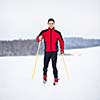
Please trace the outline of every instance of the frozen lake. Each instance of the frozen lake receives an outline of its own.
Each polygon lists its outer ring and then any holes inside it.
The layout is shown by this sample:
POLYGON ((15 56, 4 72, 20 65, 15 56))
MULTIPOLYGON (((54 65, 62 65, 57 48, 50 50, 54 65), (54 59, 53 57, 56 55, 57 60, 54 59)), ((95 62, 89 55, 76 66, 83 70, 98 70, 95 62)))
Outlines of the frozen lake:
POLYGON ((51 63, 50 61, 48 72, 48 80, 47 84, 43 84, 42 79, 43 58, 43 56, 39 56, 38 62, 35 74, 34 80, 32 80, 32 71, 34 63, 35 57, 36 56, 17 57, 0 57, 0 100, 100 100, 100 60, 99 62, 100 56, 100 47, 93 47, 95 48, 82 49, 70 50, 66 50, 66 54, 67 53, 72 55, 66 56, 64 56, 68 70, 70 76, 70 80, 67 80, 67 79, 62 58, 61 56, 58 56, 58 61, 57 66, 58 68, 60 81, 59 81, 58 85, 54 86, 53 85, 53 76, 51 63))

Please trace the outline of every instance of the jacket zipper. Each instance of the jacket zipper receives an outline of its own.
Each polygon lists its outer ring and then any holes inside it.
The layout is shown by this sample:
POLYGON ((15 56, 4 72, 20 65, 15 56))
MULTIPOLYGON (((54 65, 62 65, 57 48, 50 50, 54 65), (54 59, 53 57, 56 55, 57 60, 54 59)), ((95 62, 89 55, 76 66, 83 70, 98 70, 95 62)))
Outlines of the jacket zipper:
POLYGON ((52 28, 50 31, 50 50, 52 50, 52 28))

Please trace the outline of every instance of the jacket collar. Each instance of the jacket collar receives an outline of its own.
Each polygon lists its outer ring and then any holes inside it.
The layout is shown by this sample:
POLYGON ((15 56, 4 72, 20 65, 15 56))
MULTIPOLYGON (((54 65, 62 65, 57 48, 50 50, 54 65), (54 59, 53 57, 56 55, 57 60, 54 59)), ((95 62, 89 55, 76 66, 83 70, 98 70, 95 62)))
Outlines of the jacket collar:
POLYGON ((49 30, 54 30, 56 28, 54 27, 51 29, 49 26, 48 29, 49 30))

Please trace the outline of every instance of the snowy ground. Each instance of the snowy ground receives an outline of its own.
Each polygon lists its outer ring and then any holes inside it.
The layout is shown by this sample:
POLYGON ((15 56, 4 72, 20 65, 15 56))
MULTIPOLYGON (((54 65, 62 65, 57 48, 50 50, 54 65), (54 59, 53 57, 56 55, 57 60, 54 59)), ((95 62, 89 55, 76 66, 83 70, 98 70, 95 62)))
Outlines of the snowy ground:
POLYGON ((35 57, 34 56, 22 57, 0 57, 0 100, 100 100, 100 94, 99 96, 100 90, 100 63, 99 59, 100 59, 99 55, 100 51, 100 47, 94 47, 96 48, 81 49, 71 50, 67 50, 66 53, 72 55, 66 56, 64 56, 68 70, 68 71, 70 75, 70 80, 67 80, 67 79, 62 58, 61 56, 58 56, 58 62, 57 64, 59 72, 59 76, 60 80, 58 85, 54 86, 53 85, 53 78, 51 62, 50 61, 48 72, 48 80, 47 84, 43 84, 42 81, 42 76, 43 60, 43 56, 39 56, 39 58, 36 71, 34 80, 31 79, 33 66, 34 64, 35 57))

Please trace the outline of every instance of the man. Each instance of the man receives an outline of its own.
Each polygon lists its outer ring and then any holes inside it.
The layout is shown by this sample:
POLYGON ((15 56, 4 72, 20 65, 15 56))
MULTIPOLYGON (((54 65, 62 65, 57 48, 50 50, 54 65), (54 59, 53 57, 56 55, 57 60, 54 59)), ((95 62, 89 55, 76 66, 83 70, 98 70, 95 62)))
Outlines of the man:
POLYGON ((46 83, 47 81, 47 73, 48 65, 51 58, 52 62, 52 64, 54 79, 54 84, 57 84, 59 79, 58 78, 58 72, 56 64, 57 63, 57 59, 58 45, 58 40, 60 43, 60 50, 61 54, 64 54, 64 43, 61 33, 57 30, 56 30, 54 26, 55 24, 55 20, 53 18, 49 18, 51 19, 48 19, 48 27, 49 25, 48 29, 42 30, 38 36, 37 35, 36 41, 39 42, 43 39, 44 39, 45 48, 44 59, 43 75, 43 82, 46 83))

